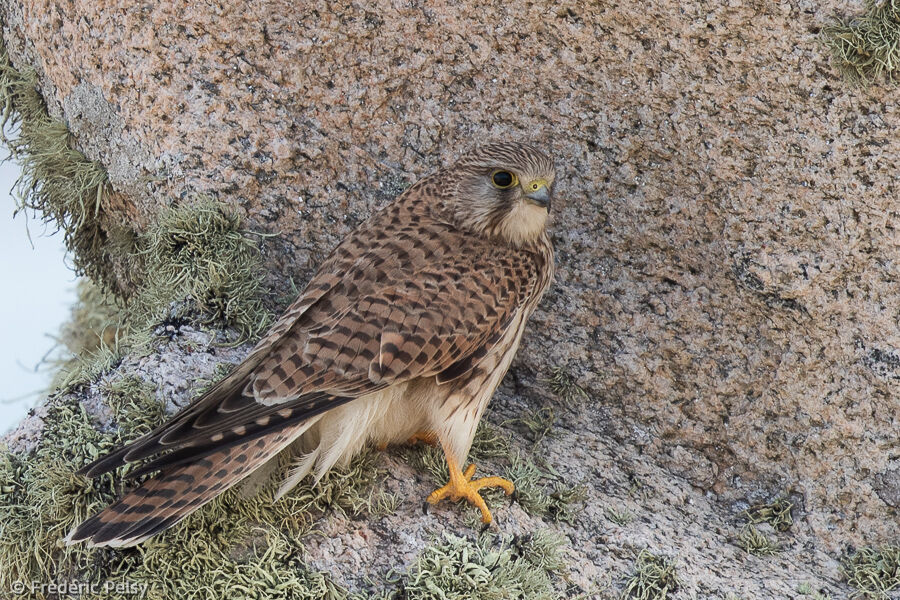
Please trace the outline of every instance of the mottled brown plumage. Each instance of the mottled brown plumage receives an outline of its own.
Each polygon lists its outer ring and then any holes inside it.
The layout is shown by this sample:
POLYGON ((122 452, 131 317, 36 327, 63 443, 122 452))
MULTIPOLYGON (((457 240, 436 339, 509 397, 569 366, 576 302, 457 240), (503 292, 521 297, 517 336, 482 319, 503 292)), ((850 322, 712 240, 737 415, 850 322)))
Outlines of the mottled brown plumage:
POLYGON ((367 443, 394 443, 421 432, 432 432, 446 450, 452 482, 428 498, 434 502, 443 497, 466 498, 480 507, 486 522, 491 518, 476 489, 496 484, 511 492, 511 484, 497 478, 468 482, 474 469, 460 472, 484 408, 508 368, 527 320, 552 278, 553 254, 545 228, 554 173, 550 160, 532 145, 496 144, 477 149, 449 168, 421 180, 346 238, 323 263, 302 294, 244 360, 230 375, 162 427, 82 469, 91 477, 131 461, 144 461, 137 474, 159 471, 158 475, 75 529, 66 541, 118 546, 134 545, 174 524, 251 473, 292 443, 300 458, 282 493, 313 470, 318 478, 336 464, 344 464, 367 443))

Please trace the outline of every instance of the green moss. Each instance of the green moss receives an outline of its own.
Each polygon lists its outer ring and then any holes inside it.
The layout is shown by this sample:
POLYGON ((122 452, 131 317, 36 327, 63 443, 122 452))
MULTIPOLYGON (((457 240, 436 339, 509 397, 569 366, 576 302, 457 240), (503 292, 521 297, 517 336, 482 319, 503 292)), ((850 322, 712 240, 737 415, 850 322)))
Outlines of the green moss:
MULTIPOLYGON (((368 449, 353 459, 347 468, 333 468, 317 485, 313 485, 310 478, 306 478, 292 490, 288 496, 292 502, 298 503, 301 511, 308 512, 313 511, 322 512, 328 509, 338 510, 353 518, 365 515, 382 515, 394 512, 399 504, 400 499, 381 490, 375 483, 383 478, 381 472, 376 467, 376 453, 368 449)), ((281 469, 280 473, 286 473, 288 469, 281 469)))
POLYGON ((856 589, 853 598, 877 599, 887 599, 889 592, 900 589, 900 546, 895 545, 878 548, 864 548, 846 557, 842 562, 842 567, 848 583, 856 589))
POLYGON ((674 563, 668 559, 654 555, 644 549, 639 554, 635 563, 635 572, 626 582, 621 598, 625 600, 631 599, 640 600, 664 600, 678 589, 679 584, 674 563))
POLYGON ((556 367, 552 369, 550 377, 542 380, 549 384, 551 390, 556 396, 567 404, 571 404, 580 399, 588 399, 587 392, 580 386, 572 375, 564 367, 556 367))
POLYGON ((151 352, 155 326, 170 320, 195 317, 203 324, 212 323, 233 327, 239 332, 238 341, 258 335, 269 323, 270 317, 260 301, 262 295, 259 258, 256 243, 240 229, 240 220, 209 198, 199 198, 192 202, 163 211, 160 220, 141 235, 137 243, 140 249, 131 259, 148 273, 138 291, 127 301, 120 300, 87 279, 80 280, 78 288, 79 296, 69 323, 63 327, 59 340, 70 355, 59 361, 60 369, 52 388, 69 389, 92 380, 112 367, 124 354, 139 355, 151 352))
POLYGON ((216 320, 236 329, 246 338, 257 335, 269 325, 270 317, 261 302, 261 276, 259 255, 256 243, 242 228, 240 218, 217 201, 205 196, 198 196, 185 203, 165 210, 138 240, 139 256, 145 273, 144 280, 129 310, 135 321, 144 325, 157 322, 168 316, 171 302, 189 299, 207 316, 207 321, 216 320))
POLYGON ((98 222, 108 190, 108 177, 102 165, 89 160, 73 146, 71 137, 65 124, 51 117, 37 87, 37 76, 31 69, 17 70, 12 64, 5 46, 0 39, 0 103, 3 107, 0 135, 10 151, 11 157, 21 165, 22 173, 15 187, 19 209, 34 209, 47 221, 51 221, 62 230, 76 270, 98 280, 108 280, 111 275, 106 234, 98 222), (8 139, 1 132, 17 126, 18 136, 8 139))
POLYGON ((73 474, 75 470, 89 460, 114 447, 115 435, 96 432, 83 409, 75 400, 50 404, 44 418, 46 424, 39 444, 33 455, 22 457, 0 450, 0 524, 0 589, 9 589, 15 581, 51 581, 53 575, 85 571, 92 563, 92 553, 79 546, 64 549, 59 541, 75 523, 89 516, 114 498, 113 479, 109 474, 92 481, 73 474))
POLYGON ((797 593, 804 597, 809 598, 812 600, 830 600, 830 596, 820 590, 815 590, 811 584, 807 582, 797 585, 797 593))
POLYGON ((148 430, 165 417, 150 388, 136 378, 124 378, 105 385, 103 391, 119 428, 100 434, 81 406, 72 396, 50 402, 37 451, 25 458, 0 450, 0 589, 8 589, 18 581, 95 583, 102 592, 84 598, 132 598, 127 586, 147 587, 146 598, 226 598, 225 590, 242 590, 246 598, 344 598, 347 593, 321 573, 312 572, 303 567, 301 537, 308 534, 313 518, 322 511, 336 509, 355 515, 389 512, 397 500, 374 489, 373 481, 379 477, 372 454, 362 454, 346 469, 334 469, 315 487, 307 480, 276 503, 274 480, 261 489, 259 496, 245 498, 240 489, 231 490, 179 524, 133 550, 90 549, 81 544, 66 548, 60 541, 74 525, 106 506, 122 491, 115 482, 121 482, 126 467, 93 480, 72 474, 80 467, 122 442, 148 430))
POLYGON ((58 341, 65 352, 55 358, 57 372, 50 386, 51 390, 67 390, 95 379, 102 373, 113 367, 128 350, 136 354, 139 349, 147 351, 151 339, 149 330, 135 330, 130 324, 127 307, 108 292, 84 277, 78 284, 78 299, 73 307, 70 319, 62 328, 58 341))
POLYGON ((626 526, 634 520, 634 516, 626 509, 619 509, 615 507, 607 507, 604 511, 606 518, 618 526, 626 526))
POLYGON ((115 347, 118 339, 124 336, 127 328, 125 306, 114 297, 87 278, 80 278, 77 285, 77 300, 71 311, 69 319, 61 328, 58 340, 72 356, 94 353, 102 347, 115 347))
POLYGON ((106 402, 113 414, 113 421, 118 424, 120 437, 125 440, 133 440, 152 431, 154 427, 163 422, 167 417, 164 404, 156 400, 152 386, 135 377, 126 377, 106 384, 102 388, 106 402))
POLYGON ((514 422, 523 424, 532 437, 533 443, 535 449, 547 436, 551 432, 555 419, 555 414, 552 407, 546 406, 526 414, 522 417, 514 420, 514 422))
POLYGON ((740 545, 747 553, 758 556, 767 556, 776 554, 780 550, 779 545, 764 534, 756 527, 751 524, 747 524, 741 530, 738 536, 738 541, 740 545))
POLYGON ((542 531, 526 537, 506 539, 487 534, 474 541, 447 533, 426 549, 414 563, 403 582, 399 597, 411 600, 551 600, 560 596, 554 585, 553 576, 563 565, 560 553, 562 539, 550 532, 542 531))
POLYGON ((483 461, 489 459, 510 457, 512 445, 508 435, 487 421, 483 419, 479 425, 470 450, 470 456, 473 461, 483 461))
POLYGON ((519 454, 512 457, 510 466, 506 471, 506 476, 516 484, 514 498, 528 514, 552 518, 556 521, 571 523, 575 515, 575 508, 586 500, 586 488, 580 485, 570 486, 557 479, 552 485, 544 483, 556 478, 552 473, 539 467, 534 461, 519 454))
POLYGON ((738 535, 738 543, 740 547, 750 554, 758 556, 766 556, 773 555, 780 551, 779 543, 772 539, 757 526, 761 525, 763 529, 780 533, 788 531, 793 524, 792 511, 794 504, 785 498, 781 497, 771 502, 752 506, 741 514, 745 522, 738 535))
POLYGON ((835 65, 851 82, 866 85, 885 76, 893 83, 895 73, 900 66, 900 0, 865 0, 866 12, 861 15, 847 19, 840 19, 822 29, 823 42, 831 54, 835 65))
MULTIPOLYGON (((103 223, 104 204, 111 193, 105 169, 76 150, 66 125, 50 116, 37 87, 37 76, 31 69, 16 70, 0 39, 0 103, 3 107, 2 126, 17 129, 17 135, 9 138, 0 133, 13 159, 22 165, 22 174, 16 185, 19 210, 32 209, 63 232, 76 273, 88 275, 99 286, 123 298, 137 296, 129 306, 129 318, 139 327, 164 317, 171 302, 191 298, 202 312, 249 337, 261 332, 268 324, 268 314, 261 306, 259 260, 256 244, 241 227, 239 218, 209 198, 199 197, 164 211, 140 235, 131 227, 103 223)), ((102 338, 106 328, 115 324, 113 319, 97 330, 102 338)))
MULTIPOLYGON (((206 533, 189 536, 167 543, 151 543, 140 561, 132 559, 120 563, 104 584, 113 587, 131 585, 147 590, 142 597, 148 600, 242 598, 284 600, 339 600, 347 597, 346 591, 323 573, 311 571, 304 566, 301 559, 303 548, 293 536, 281 534, 268 528, 258 532, 250 546, 242 547, 221 543, 216 537, 206 533)), ((95 598, 128 598, 128 594, 100 594, 95 598)))
POLYGON ((744 511, 743 515, 749 524, 755 524, 766 523, 772 526, 776 531, 785 532, 789 530, 793 523, 791 512, 794 506, 794 504, 785 498, 778 498, 770 503, 755 505, 744 511))

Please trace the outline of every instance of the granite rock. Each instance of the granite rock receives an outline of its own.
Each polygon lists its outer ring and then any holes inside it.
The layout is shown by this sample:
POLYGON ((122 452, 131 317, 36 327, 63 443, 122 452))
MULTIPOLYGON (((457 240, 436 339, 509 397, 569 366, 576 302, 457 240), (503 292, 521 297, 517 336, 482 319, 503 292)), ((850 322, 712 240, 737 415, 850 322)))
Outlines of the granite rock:
MULTIPOLYGON (((548 401, 545 381, 553 367, 565 367, 588 392, 588 401, 560 412, 545 458, 565 477, 588 484, 590 499, 573 526, 557 525, 572 542, 571 569, 585 578, 627 570, 629 549, 646 547, 678 558, 684 582, 676 597, 794 597, 798 581, 842 595, 836 559, 846 546, 875 545, 897 539, 898 391, 900 360, 897 212, 900 110, 895 89, 849 87, 832 69, 816 35, 832 15, 861 9, 830 0, 694 2, 498 2, 457 5, 424 2, 332 3, 327 10, 280 1, 214 4, 3 0, 4 34, 14 62, 35 68, 51 111, 68 123, 82 152, 106 165, 114 189, 130 198, 145 224, 161 206, 195 192, 209 193, 237 208, 254 230, 271 234, 263 246, 273 295, 305 280, 338 240, 404 187, 484 140, 525 139, 543 145, 558 161, 559 183, 552 228, 558 255, 558 281, 536 312, 510 376, 495 401, 498 423, 548 401), (784 551, 775 558, 750 557, 735 546, 740 510, 784 494, 796 499, 795 523, 784 551), (621 505, 639 517, 629 526, 614 526, 603 515, 609 505, 621 505), (634 476, 652 493, 628 494, 634 476)), ((390 523, 359 523, 328 516, 329 539, 312 548, 311 562, 346 581, 405 562, 435 527, 455 519, 446 507, 427 517, 412 500, 394 517, 407 526, 400 542, 390 523)), ((500 527, 524 531, 540 525, 516 507, 498 511, 500 527)), ((416 475, 396 469, 397 484, 416 475)))

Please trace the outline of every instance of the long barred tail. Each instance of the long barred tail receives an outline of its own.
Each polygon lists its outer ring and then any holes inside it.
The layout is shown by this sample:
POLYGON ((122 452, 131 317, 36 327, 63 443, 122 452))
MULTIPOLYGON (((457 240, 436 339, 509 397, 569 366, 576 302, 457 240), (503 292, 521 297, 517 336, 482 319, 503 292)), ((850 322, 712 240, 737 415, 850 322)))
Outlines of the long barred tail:
POLYGON ((180 521, 243 479, 287 446, 312 424, 308 421, 302 421, 276 430, 239 444, 216 451, 189 463, 166 469, 101 512, 78 525, 64 540, 68 545, 86 540, 93 546, 127 547, 138 544, 180 521))

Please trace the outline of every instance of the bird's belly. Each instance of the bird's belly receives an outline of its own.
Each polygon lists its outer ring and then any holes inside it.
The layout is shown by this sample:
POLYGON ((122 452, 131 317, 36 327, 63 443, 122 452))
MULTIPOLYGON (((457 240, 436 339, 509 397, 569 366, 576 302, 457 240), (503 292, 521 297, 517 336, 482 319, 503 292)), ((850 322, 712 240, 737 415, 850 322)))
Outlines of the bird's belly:
POLYGON ((424 420, 414 383, 403 382, 373 393, 367 394, 324 414, 305 436, 304 452, 314 451, 318 454, 315 466, 316 476, 320 477, 334 466, 346 466, 355 455, 359 453, 366 444, 391 444, 405 441, 423 428, 424 420))
POLYGON ((430 413, 428 409, 432 400, 436 385, 433 378, 412 380, 397 387, 396 393, 388 394, 376 400, 382 408, 379 412, 378 418, 372 421, 367 441, 377 445, 402 443, 417 433, 432 429, 428 417, 430 413))

